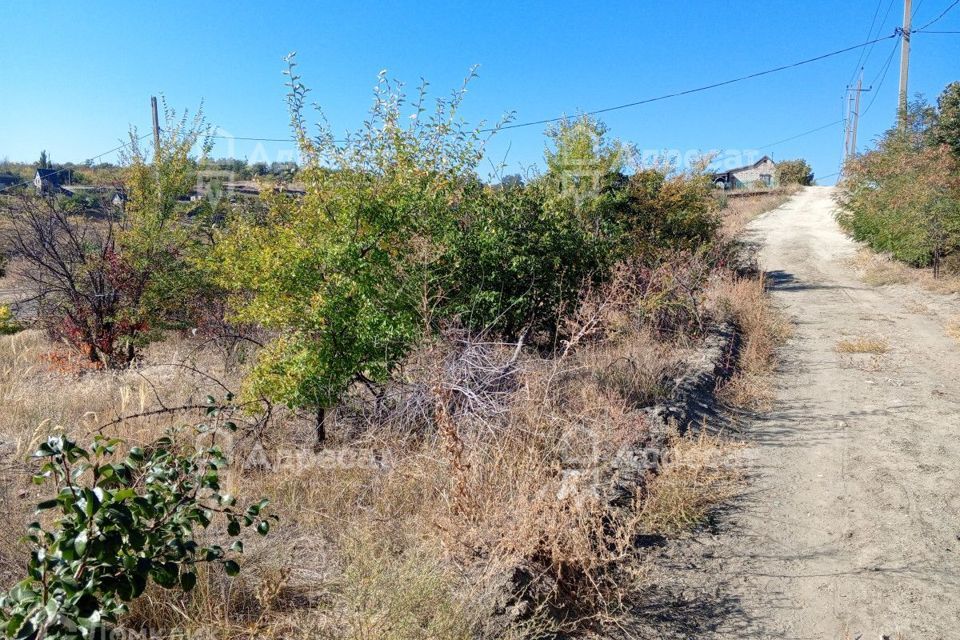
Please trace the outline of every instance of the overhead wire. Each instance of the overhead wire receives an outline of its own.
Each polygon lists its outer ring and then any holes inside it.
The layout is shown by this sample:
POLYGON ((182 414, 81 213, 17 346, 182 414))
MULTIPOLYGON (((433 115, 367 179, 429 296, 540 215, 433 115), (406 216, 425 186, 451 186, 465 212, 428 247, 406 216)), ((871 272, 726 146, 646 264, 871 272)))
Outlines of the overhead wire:
MULTIPOLYGON (((584 112, 583 115, 591 116, 629 108, 710 90, 806 65, 869 46, 876 43, 898 37, 897 32, 886 36, 796 62, 752 73, 726 80, 697 87, 609 107, 602 108, 584 112)), ((508 124, 495 128, 482 129, 483 132, 488 132, 548 124, 565 120, 568 116, 558 116, 527 122, 508 124)))
POLYGON ((954 0, 946 9, 936 17, 914 31, 920 32, 924 31, 924 30, 943 19, 948 13, 958 5, 960 5, 960 0, 954 0))

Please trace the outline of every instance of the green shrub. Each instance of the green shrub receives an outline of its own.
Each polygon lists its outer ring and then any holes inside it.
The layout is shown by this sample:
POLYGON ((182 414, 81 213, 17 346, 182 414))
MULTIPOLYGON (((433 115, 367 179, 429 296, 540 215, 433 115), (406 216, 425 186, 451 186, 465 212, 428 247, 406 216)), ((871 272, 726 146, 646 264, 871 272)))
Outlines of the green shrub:
POLYGON ((838 217, 840 223, 855 239, 866 242, 876 250, 890 253, 897 259, 917 267, 933 266, 935 275, 939 275, 941 263, 945 257, 960 250, 960 166, 947 145, 937 143, 932 135, 936 113, 923 103, 911 104, 906 125, 889 130, 878 141, 877 148, 850 160, 845 167, 845 178, 841 184, 841 210, 838 217))
POLYGON ((437 100, 435 112, 427 113, 422 89, 415 118, 407 118, 405 94, 381 75, 371 116, 361 131, 339 144, 327 128, 311 139, 303 126, 305 89, 291 64, 289 105, 304 162, 300 177, 307 189, 302 199, 267 193, 269 212, 265 219, 234 219, 219 237, 209 265, 216 283, 231 292, 232 320, 260 323, 277 336, 261 353, 246 390, 292 406, 317 408, 318 439, 324 438, 323 414, 352 383, 361 380, 385 380, 397 362, 407 354, 429 323, 440 296, 434 275, 445 251, 445 243, 460 218, 473 212, 485 189, 473 176, 483 151, 480 131, 465 129, 457 114, 466 89, 449 100, 437 100))
POLYGON ((22 327, 15 318, 9 306, 10 305, 0 304, 0 335, 9 335, 20 331, 22 327))
POLYGON ((142 594, 151 580, 162 587, 191 591, 197 582, 196 566, 202 563, 220 564, 229 576, 240 570, 235 558, 244 548, 238 537, 244 527, 254 527, 262 536, 268 534, 271 518, 265 515, 266 500, 238 510, 235 498, 223 491, 219 479, 227 460, 217 447, 187 453, 168 435, 143 448, 133 447, 123 458, 117 453, 122 442, 97 436, 88 448, 83 448, 67 437, 55 436, 42 443, 34 456, 41 464, 35 483, 55 483, 56 495, 37 504, 38 513, 51 511, 59 513, 52 526, 35 522, 28 527, 27 540, 31 548, 27 577, 0 599, 0 621, 4 637, 32 640, 75 640, 109 632, 127 610, 126 603, 142 594), (204 546, 196 541, 195 531, 208 528, 216 518, 224 520, 231 543, 228 549, 216 544, 204 546))
POLYGON ((776 166, 775 175, 777 185, 786 186, 795 185, 808 186, 812 185, 814 181, 814 175, 811 167, 805 160, 801 159, 779 161, 776 166))
POLYGON ((649 264, 657 261, 660 256, 681 251, 692 251, 710 244, 715 240, 720 225, 718 201, 712 196, 714 188, 708 175, 698 170, 687 173, 668 172, 661 169, 642 169, 631 175, 627 189, 629 196, 626 218, 629 243, 626 250, 631 256, 649 264))
POLYGON ((618 249, 614 243, 591 232, 584 220, 567 209, 556 208, 547 193, 547 187, 542 181, 529 186, 512 187, 488 194, 481 208, 468 220, 454 237, 447 259, 447 267, 438 273, 438 288, 448 289, 442 305, 443 313, 456 316, 468 327, 497 334, 512 340, 526 330, 545 331, 547 343, 555 335, 564 310, 572 311, 583 285, 604 280, 618 249))

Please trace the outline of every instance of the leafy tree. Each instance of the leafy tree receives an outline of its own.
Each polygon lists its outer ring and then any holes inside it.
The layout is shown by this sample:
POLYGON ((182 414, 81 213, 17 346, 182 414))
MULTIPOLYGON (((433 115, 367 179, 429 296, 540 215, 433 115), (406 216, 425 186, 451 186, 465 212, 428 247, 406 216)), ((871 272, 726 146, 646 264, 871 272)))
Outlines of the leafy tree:
POLYGON ((906 125, 889 129, 879 140, 875 149, 853 159, 845 167, 845 178, 842 183, 840 223, 857 239, 867 242, 877 250, 889 252, 896 258, 916 266, 933 266, 935 276, 939 275, 943 258, 960 250, 960 172, 957 160, 946 145, 936 144, 934 111, 927 105, 920 102, 911 104, 907 114, 906 125))
POLYGON ((785 160, 776 164, 776 180, 778 185, 795 185, 808 186, 813 184, 814 180, 814 175, 811 167, 804 159, 797 159, 793 160, 785 160))
POLYGON ((304 163, 299 175, 307 191, 302 199, 269 192, 265 196, 270 211, 265 219, 234 219, 226 232, 218 235, 210 265, 218 285, 232 291, 230 301, 235 321, 260 323, 277 336, 260 354, 246 391, 297 407, 313 407, 317 413, 317 438, 324 439, 324 413, 354 381, 384 380, 428 326, 443 286, 434 276, 444 241, 461 217, 469 213, 484 188, 472 175, 481 157, 483 135, 460 124, 458 113, 466 87, 428 112, 423 85, 415 102, 409 106, 401 89, 381 75, 370 117, 361 131, 339 144, 326 124, 313 139, 305 130, 303 110, 306 92, 290 60, 289 103, 293 127, 304 163))
POLYGON ((210 130, 201 108, 192 117, 186 112, 179 116, 163 101, 164 125, 158 148, 144 149, 135 129, 131 131, 129 151, 124 159, 127 168, 124 182, 127 195, 122 228, 118 236, 118 250, 131 271, 139 277, 142 293, 133 312, 148 328, 187 327, 195 320, 194 311, 208 304, 218 293, 205 277, 206 271, 201 267, 213 223, 221 213, 222 203, 213 198, 191 201, 186 198, 198 185, 198 171, 207 168, 207 155, 211 149, 210 130))
POLYGON ((134 447, 121 456, 122 441, 97 436, 86 449, 67 437, 55 435, 40 445, 33 458, 41 464, 34 481, 39 484, 54 483, 55 495, 37 505, 37 512, 53 511, 58 515, 50 526, 36 522, 29 525, 26 539, 31 548, 26 577, 0 599, 0 623, 4 637, 28 640, 73 640, 105 636, 127 610, 127 603, 142 594, 151 580, 162 587, 191 591, 197 583, 196 566, 205 563, 218 564, 232 577, 241 569, 235 558, 244 548, 238 536, 246 526, 266 535, 275 516, 265 515, 266 499, 241 510, 235 498, 222 490, 220 474, 227 463, 223 453, 215 447, 192 452, 176 442, 176 431, 142 448, 134 447), (196 531, 208 528, 215 520, 224 520, 229 541, 227 550, 219 544, 201 545, 196 539, 196 531))
POLYGON ((960 161, 960 82, 953 82, 946 87, 938 98, 938 120, 934 134, 937 142, 948 146, 955 157, 960 161))
POLYGON ((49 169, 53 167, 50 161, 46 150, 42 150, 41 153, 40 158, 37 164, 37 169, 49 169))

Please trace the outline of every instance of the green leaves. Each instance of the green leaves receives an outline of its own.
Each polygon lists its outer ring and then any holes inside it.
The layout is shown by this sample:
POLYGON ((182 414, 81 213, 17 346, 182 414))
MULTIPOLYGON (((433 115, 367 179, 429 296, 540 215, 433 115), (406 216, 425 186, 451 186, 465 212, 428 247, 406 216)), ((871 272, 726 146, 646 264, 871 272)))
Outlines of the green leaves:
POLYGON ((53 477, 63 486, 56 496, 38 502, 37 512, 59 509, 62 515, 49 530, 32 522, 24 539, 32 547, 27 577, 0 599, 0 629, 5 637, 35 640, 42 628, 46 639, 61 640, 87 638, 105 624, 115 624, 126 603, 142 594, 151 580, 161 587, 189 591, 197 586, 197 563, 220 563, 229 577, 241 571, 235 556, 243 552, 242 530, 249 527, 266 536, 275 517, 264 513, 269 503, 262 499, 236 514, 237 497, 220 492, 220 473, 227 463, 219 449, 192 451, 179 445, 176 431, 146 446, 131 448, 122 459, 117 454, 124 447, 121 441, 98 437, 85 449, 66 437, 56 436, 41 444, 34 455, 41 465, 33 480, 41 485, 53 477), (228 552, 220 545, 200 546, 194 538, 196 530, 211 527, 215 515, 226 519, 226 535, 231 538, 228 552))

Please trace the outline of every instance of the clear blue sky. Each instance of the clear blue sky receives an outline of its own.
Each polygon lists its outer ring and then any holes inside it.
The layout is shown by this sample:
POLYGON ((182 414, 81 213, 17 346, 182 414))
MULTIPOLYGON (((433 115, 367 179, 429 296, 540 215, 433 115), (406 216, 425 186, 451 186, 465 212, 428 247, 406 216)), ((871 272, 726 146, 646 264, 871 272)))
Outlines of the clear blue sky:
MULTIPOLYGON (((55 161, 81 161, 118 144, 130 123, 149 130, 149 95, 163 93, 174 108, 195 107, 203 100, 209 120, 234 136, 288 136, 282 56, 296 49, 304 79, 338 131, 358 126, 365 114, 377 73, 383 69, 414 87, 422 76, 443 93, 457 86, 471 65, 480 64, 480 77, 472 84, 465 111, 467 118, 493 120, 513 109, 521 122, 606 107, 714 82, 807 58, 865 41, 875 11, 878 15, 872 34, 890 35, 901 19, 903 0, 866 1, 660 2, 634 0, 620 3, 536 2, 473 5, 430 1, 382 4, 344 3, 340 6, 301 2, 11 2, 0 5, 4 35, 0 42, 0 158, 34 161, 45 148, 55 161)), ((843 140, 840 125, 769 148, 763 146, 841 118, 841 96, 860 56, 854 52, 819 63, 703 93, 610 113, 603 116, 614 135, 642 149, 760 151, 776 158, 807 157, 821 177, 836 172, 843 140)), ((960 35, 914 35, 910 90, 934 98, 947 82, 960 79, 960 35)), ((539 162, 544 145, 543 126, 501 133, 489 153, 516 168, 539 162)), ((877 101, 861 121, 861 147, 891 123, 895 111, 898 61, 895 57, 882 87, 864 96, 877 101)), ((291 145, 237 142, 232 149, 222 143, 213 153, 271 161, 290 156, 291 145)), ((880 73, 895 43, 891 40, 876 45, 866 63, 866 84, 880 73)), ((917 0, 915 27, 937 16, 952 0, 917 0)), ((960 6, 931 28, 960 31, 960 6)))

